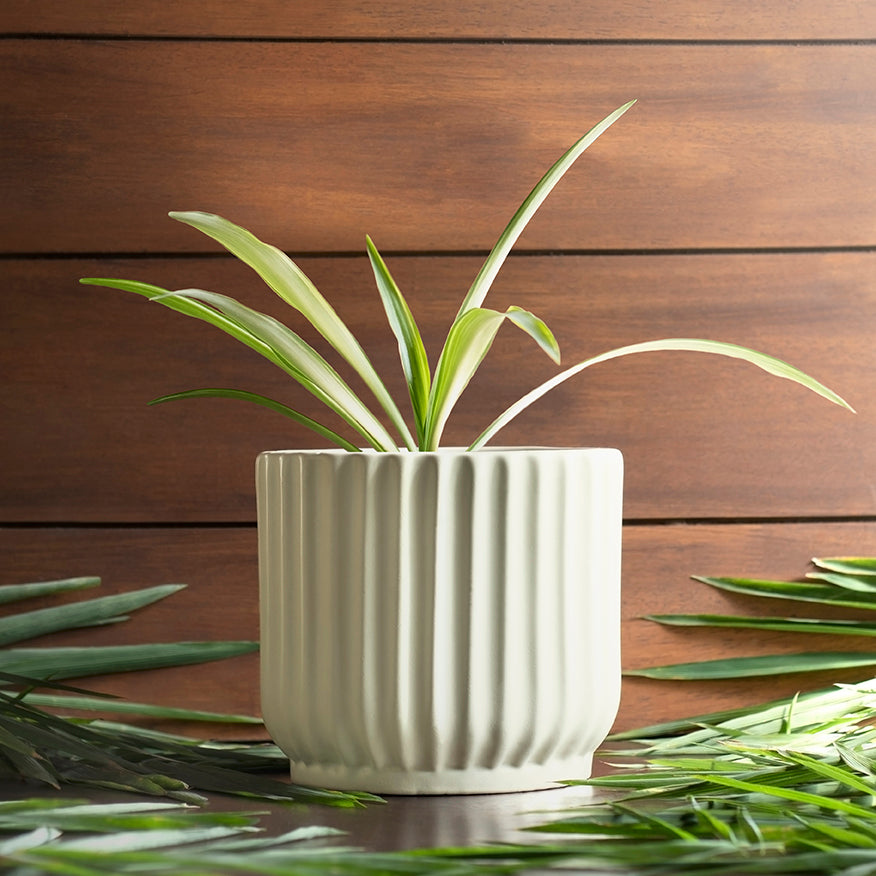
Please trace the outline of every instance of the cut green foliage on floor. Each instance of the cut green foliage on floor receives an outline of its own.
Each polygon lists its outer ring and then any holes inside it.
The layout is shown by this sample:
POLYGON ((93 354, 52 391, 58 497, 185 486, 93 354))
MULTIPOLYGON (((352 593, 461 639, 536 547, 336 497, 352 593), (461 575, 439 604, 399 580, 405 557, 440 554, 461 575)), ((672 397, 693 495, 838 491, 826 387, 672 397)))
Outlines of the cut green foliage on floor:
MULTIPOLYGON (((777 581, 742 578, 693 576, 695 580, 724 591, 763 598, 801 602, 814 612, 816 606, 876 611, 876 559, 864 557, 813 558, 813 569, 804 581, 777 581)), ((862 677, 870 676, 876 666, 876 647, 863 651, 808 650, 792 654, 740 656, 627 670, 626 675, 660 679, 695 680, 735 678, 854 668, 862 667, 862 677)), ((876 620, 836 619, 817 617, 755 617, 707 614, 647 614, 646 619, 665 625, 684 627, 742 628, 816 635, 827 634, 862 637, 865 643, 876 634, 876 620)))

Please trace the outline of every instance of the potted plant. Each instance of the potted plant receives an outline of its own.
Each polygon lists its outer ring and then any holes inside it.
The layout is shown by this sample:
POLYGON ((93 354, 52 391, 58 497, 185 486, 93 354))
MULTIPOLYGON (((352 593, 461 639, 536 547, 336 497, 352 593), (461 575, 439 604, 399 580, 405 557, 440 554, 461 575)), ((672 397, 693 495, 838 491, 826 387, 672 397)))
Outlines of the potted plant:
POLYGON ((268 731, 289 757, 296 782, 387 793, 476 793, 532 789, 589 775, 591 756, 614 722, 620 693, 619 614, 622 484, 622 456, 607 448, 486 448, 504 424, 554 387, 595 363, 642 351, 693 350, 740 358, 848 407, 838 395, 792 366, 763 353, 718 341, 678 338, 639 343, 606 352, 567 368, 517 401, 465 448, 443 448, 440 439, 449 414, 506 320, 524 331, 559 364, 558 342, 542 320, 518 306, 500 312, 482 306, 493 280, 526 224, 565 172, 590 144, 630 108, 632 101, 611 113, 569 149, 540 180, 510 221, 466 293, 433 371, 415 320, 371 238, 366 239, 370 264, 400 355, 412 410, 412 430, 349 329, 297 265, 282 252, 221 217, 196 211, 170 215, 208 235, 256 271, 278 295, 300 313, 357 372, 383 409, 379 418, 324 358, 289 327, 224 295, 198 289, 172 291, 137 281, 90 278, 82 282, 134 292, 217 327, 274 363, 326 405, 356 436, 353 440, 276 400, 233 388, 196 389, 165 396, 155 402, 207 396, 244 399, 270 408, 308 427, 336 446, 330 449, 267 451, 257 459, 261 632, 262 709, 268 731))

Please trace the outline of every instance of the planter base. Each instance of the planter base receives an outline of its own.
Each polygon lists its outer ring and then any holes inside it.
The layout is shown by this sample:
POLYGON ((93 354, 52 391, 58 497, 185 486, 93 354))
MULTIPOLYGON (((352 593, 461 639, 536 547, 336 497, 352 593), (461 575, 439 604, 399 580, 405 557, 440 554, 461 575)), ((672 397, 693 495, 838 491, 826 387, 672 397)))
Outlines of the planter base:
POLYGON ((375 794, 398 795, 446 795, 511 793, 556 788, 564 781, 589 778, 592 767, 592 755, 584 755, 543 765, 530 764, 518 767, 475 768, 464 770, 424 771, 335 766, 323 767, 291 762, 291 778, 297 784, 348 791, 366 790, 375 794))

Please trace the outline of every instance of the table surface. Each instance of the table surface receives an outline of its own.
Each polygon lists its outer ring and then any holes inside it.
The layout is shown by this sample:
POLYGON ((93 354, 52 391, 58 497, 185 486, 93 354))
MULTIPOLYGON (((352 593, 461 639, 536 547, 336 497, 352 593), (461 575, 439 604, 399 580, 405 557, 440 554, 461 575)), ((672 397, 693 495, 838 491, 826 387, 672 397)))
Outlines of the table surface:
MULTIPOLYGON (((318 825, 342 830, 346 834, 340 842, 370 851, 392 851, 420 848, 479 845, 496 842, 537 842, 549 835, 525 832, 525 827, 549 821, 561 811, 604 796, 599 790, 574 786, 528 792, 479 795, 383 796, 385 802, 350 808, 315 805, 305 806, 213 794, 206 794, 209 810, 216 812, 258 812, 260 825, 268 835, 276 835, 304 826, 318 825)), ((42 785, 5 780, 0 782, 0 801, 34 797, 87 800, 94 803, 130 802, 134 800, 154 800, 90 787, 66 786, 59 791, 42 785)), ((599 761, 593 772, 604 773, 611 769, 599 761)))

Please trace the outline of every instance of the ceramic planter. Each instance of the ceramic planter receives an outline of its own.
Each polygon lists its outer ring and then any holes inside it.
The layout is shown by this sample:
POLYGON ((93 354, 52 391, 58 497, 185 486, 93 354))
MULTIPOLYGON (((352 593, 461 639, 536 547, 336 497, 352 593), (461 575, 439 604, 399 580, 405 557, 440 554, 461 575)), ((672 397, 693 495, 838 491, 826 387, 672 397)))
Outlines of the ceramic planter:
POLYGON ((517 448, 423 453, 348 453, 340 450, 263 452, 257 462, 261 626, 262 709, 269 733, 290 759, 293 780, 302 784, 394 794, 480 793, 531 790, 589 775, 593 750, 602 742, 616 715, 620 689, 619 611, 622 484, 622 457, 618 450, 517 448))

